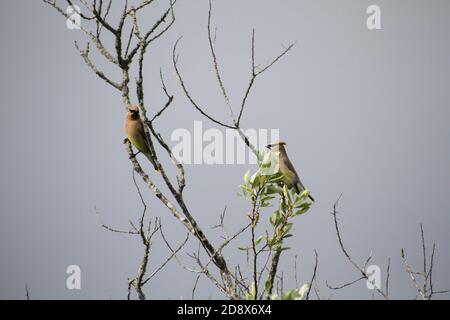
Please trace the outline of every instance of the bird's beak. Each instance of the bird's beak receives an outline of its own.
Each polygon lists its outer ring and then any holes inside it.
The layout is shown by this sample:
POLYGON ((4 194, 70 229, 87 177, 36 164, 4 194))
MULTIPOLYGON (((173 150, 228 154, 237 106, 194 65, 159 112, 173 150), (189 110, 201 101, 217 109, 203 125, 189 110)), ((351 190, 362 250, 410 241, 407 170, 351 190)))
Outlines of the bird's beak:
POLYGON ((267 145, 266 148, 268 148, 270 150, 271 149, 271 145, 267 145))

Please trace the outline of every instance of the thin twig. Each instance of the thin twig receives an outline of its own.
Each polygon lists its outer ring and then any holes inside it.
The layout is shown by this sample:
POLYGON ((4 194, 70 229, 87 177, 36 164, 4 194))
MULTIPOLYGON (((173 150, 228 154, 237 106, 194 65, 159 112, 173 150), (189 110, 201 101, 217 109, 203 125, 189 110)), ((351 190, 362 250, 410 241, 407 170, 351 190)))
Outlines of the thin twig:
MULTIPOLYGON (((347 259, 355 268, 361 275, 361 277, 349 283, 337 287, 333 287, 326 285, 330 288, 334 288, 339 289, 346 287, 355 283, 362 279, 369 280, 369 276, 364 269, 357 264, 352 258, 345 247, 343 242, 338 224, 337 213, 337 207, 340 200, 342 196, 342 193, 335 202, 333 206, 333 210, 331 213, 333 217, 335 229, 341 251, 342 251, 347 259)), ((388 295, 379 288, 375 286, 375 290, 385 299, 388 300, 388 295)), ((365 267, 371 258, 371 256, 366 260, 365 267)))
MULTIPOLYGON (((316 250, 314 250, 315 256, 315 264, 312 277, 310 281, 308 290, 306 296, 305 300, 309 300, 309 296, 310 296, 311 289, 316 278, 317 269, 318 265, 318 254, 316 250)), ((298 284, 297 287, 298 289, 298 284)))

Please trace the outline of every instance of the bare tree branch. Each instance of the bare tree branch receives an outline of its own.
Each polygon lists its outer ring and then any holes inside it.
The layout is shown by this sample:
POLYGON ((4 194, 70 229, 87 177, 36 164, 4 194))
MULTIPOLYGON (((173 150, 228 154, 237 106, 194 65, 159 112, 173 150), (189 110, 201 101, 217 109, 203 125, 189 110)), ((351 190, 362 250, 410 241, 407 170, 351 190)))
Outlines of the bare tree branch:
POLYGON ((390 262, 391 260, 392 259, 388 258, 388 262, 387 266, 386 275, 385 290, 386 296, 390 297, 389 296, 389 288, 390 272, 390 262))
MULTIPOLYGON (((338 224, 337 215, 337 207, 340 200, 342 196, 342 193, 336 201, 333 206, 332 216, 333 216, 336 234, 341 249, 347 259, 355 268, 361 275, 361 277, 351 282, 346 284, 339 287, 330 287, 339 289, 350 285, 360 280, 364 279, 369 280, 369 276, 364 269, 371 258, 371 256, 367 259, 364 268, 360 267, 351 257, 344 245, 342 239, 340 231, 338 224)), ((379 288, 375 286, 375 290, 385 299, 387 300, 389 299, 385 292, 384 292, 379 288)))
POLYGON ((354 280, 343 284, 339 286, 333 286, 329 285, 327 281, 326 282, 326 286, 330 289, 335 290, 339 290, 352 285, 362 280, 367 279, 363 276, 360 277, 354 280))
POLYGON ((239 127, 245 106, 250 93, 256 79, 260 75, 266 71, 278 61, 285 55, 293 48, 294 44, 291 44, 286 48, 275 58, 267 65, 258 71, 255 65, 255 31, 253 28, 252 32, 251 49, 251 62, 252 68, 250 80, 242 100, 240 109, 238 117, 236 122, 236 126, 239 127))
POLYGON ((450 290, 445 290, 435 291, 432 277, 434 265, 434 258, 437 244, 433 243, 432 253, 431 254, 429 268, 427 268, 427 264, 426 245, 423 227, 420 223, 420 232, 422 248, 422 255, 423 260, 422 265, 423 271, 418 272, 414 271, 407 261, 406 256, 405 250, 401 248, 401 253, 402 263, 406 273, 410 276, 411 282, 421 298, 424 300, 431 300, 435 294, 444 294, 450 292, 450 290), (420 284, 418 279, 422 279, 422 283, 420 284))
POLYGON ((402 262, 406 272, 409 274, 412 282, 417 291, 423 300, 427 299, 426 294, 427 293, 423 291, 417 280, 415 276, 415 274, 412 270, 411 266, 408 263, 406 259, 406 255, 403 249, 402 248, 401 253, 402 262))
POLYGON ((78 42, 75 42, 75 46, 78 51, 86 64, 88 66, 102 79, 109 84, 115 88, 120 91, 122 91, 122 85, 119 84, 110 79, 101 71, 93 64, 89 57, 89 50, 90 52, 89 42, 87 45, 85 50, 80 49, 77 43, 78 42))
POLYGON ((26 300, 30 300, 30 296, 28 286, 26 283, 25 285, 26 297, 25 295, 26 300))
POLYGON ((189 233, 187 233, 186 239, 180 244, 176 250, 172 251, 172 253, 164 262, 161 266, 160 266, 145 280, 143 282, 144 285, 163 269, 167 264, 169 262, 173 259, 180 250, 184 247, 187 242, 189 238, 189 233))
MULTIPOLYGON (((307 292, 305 300, 309 300, 310 293, 314 282, 316 278, 317 269, 318 265, 318 254, 316 250, 314 251, 315 255, 315 264, 312 277, 310 281, 309 287, 307 292)), ((298 289, 298 284, 296 284, 296 285, 298 289)))
POLYGON ((211 31, 211 26, 212 4, 212 0, 209 0, 208 22, 207 26, 210 51, 212 55, 214 68, 216 76, 217 79, 222 93, 226 103, 229 109, 231 119, 232 119, 236 127, 236 121, 233 110, 226 90, 220 73, 216 54, 214 46, 215 38, 214 36, 214 40, 213 42, 211 31))
POLYGON ((182 88, 186 96, 194 107, 204 116, 208 119, 214 123, 226 128, 236 129, 233 125, 229 125, 217 120, 205 112, 195 101, 192 97, 188 90, 182 77, 178 67, 177 54, 176 52, 178 44, 181 39, 181 36, 175 43, 173 48, 172 55, 172 59, 175 72, 182 88))

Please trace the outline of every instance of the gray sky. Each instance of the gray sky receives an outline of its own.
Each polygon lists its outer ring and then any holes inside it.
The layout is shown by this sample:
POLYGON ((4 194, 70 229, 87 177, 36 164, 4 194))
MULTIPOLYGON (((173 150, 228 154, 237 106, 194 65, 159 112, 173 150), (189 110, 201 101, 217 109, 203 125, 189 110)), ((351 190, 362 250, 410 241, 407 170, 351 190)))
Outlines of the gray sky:
MULTIPOLYGON (((317 201, 309 213, 296 219, 294 236, 286 242, 292 249, 284 255, 281 266, 286 278, 285 288, 294 288, 293 274, 294 254, 299 256, 299 280, 303 283, 310 279, 315 248, 319 254, 318 280, 323 296, 333 294, 333 298, 371 298, 373 292, 363 283, 335 292, 325 288, 325 280, 336 286, 359 277, 339 249, 330 212, 334 201, 343 193, 339 211, 344 240, 355 259, 361 262, 372 252, 374 263, 385 269, 388 256, 392 259, 390 293, 395 298, 413 299, 415 291, 401 267, 400 249, 405 247, 410 263, 418 269, 421 265, 419 224, 423 223, 430 253, 433 241, 437 244, 434 278, 436 289, 449 289, 450 283, 444 271, 450 269, 449 241, 450 177, 449 111, 450 49, 448 25, 449 1, 309 1, 223 0, 214 2, 213 22, 217 28, 217 49, 225 82, 234 105, 238 104, 249 78, 251 29, 256 28, 256 58, 258 64, 265 64, 291 42, 296 42, 294 49, 258 80, 243 118, 243 125, 248 128, 279 129, 292 160, 317 201), (381 7, 382 30, 369 31, 366 26, 366 9, 372 3, 381 7)), ((135 276, 143 249, 138 238, 109 233, 100 227, 99 212, 104 222, 115 227, 126 227, 129 219, 137 220, 141 207, 131 176, 131 165, 122 144, 124 113, 120 95, 93 74, 84 64, 73 45, 73 40, 85 40, 80 32, 68 30, 62 17, 40 1, 4 0, 0 11, 2 107, 0 111, 2 159, 0 176, 0 299, 24 298, 26 282, 32 298, 52 299, 56 298, 121 299, 126 296, 127 278, 135 276), (82 290, 66 290, 66 267, 73 264, 80 265, 82 274, 82 290)), ((214 79, 206 34, 207 1, 179 0, 176 6, 177 21, 173 29, 149 49, 145 70, 147 103, 151 114, 165 101, 159 82, 159 67, 164 70, 169 91, 175 95, 175 102, 156 125, 166 138, 178 127, 192 131, 194 120, 203 120, 204 129, 216 127, 192 108, 180 90, 171 66, 171 49, 175 40, 183 34, 179 48, 181 69, 194 95, 214 117, 228 120, 228 113, 214 79)), ((244 224, 248 203, 236 196, 243 175, 250 165, 187 165, 186 200, 198 222, 216 245, 220 240, 220 233, 213 229, 224 206, 228 207, 226 222, 230 231, 236 230, 244 224)), ((149 298, 169 299, 189 298, 195 277, 173 262, 146 287, 149 298)), ((165 232, 175 247, 183 238, 186 232, 147 189, 143 188, 151 216, 161 217, 165 232)), ((159 265, 169 253, 158 237, 151 254, 150 271, 159 265)), ((196 293, 198 298, 224 298, 203 278, 196 293)), ((229 248, 225 253, 229 263, 246 263, 242 252, 229 248)), ((150 10, 147 21, 153 21, 160 10, 150 10)), ((192 239, 185 251, 192 252, 198 246, 192 239)), ((114 68, 102 62, 105 71, 114 75, 114 68)), ((247 244, 248 236, 237 241, 234 247, 247 244)), ((180 257, 185 264, 194 265, 183 252, 180 257)))

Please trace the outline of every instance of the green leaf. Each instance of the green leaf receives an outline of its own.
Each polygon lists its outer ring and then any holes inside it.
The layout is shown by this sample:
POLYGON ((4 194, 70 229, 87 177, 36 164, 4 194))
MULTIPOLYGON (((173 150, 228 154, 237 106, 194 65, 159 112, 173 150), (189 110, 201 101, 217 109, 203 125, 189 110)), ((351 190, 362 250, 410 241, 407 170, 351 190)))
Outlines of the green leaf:
POLYGON ((277 250, 281 248, 282 244, 281 241, 277 240, 276 240, 272 247, 273 250, 277 250))
POLYGON ((302 202, 302 203, 297 204, 293 207, 298 208, 310 208, 311 204, 306 202, 302 202))
POLYGON ((296 216, 299 215, 306 213, 309 209, 309 207, 304 207, 304 208, 297 210, 295 213, 296 216))
MULTIPOLYGON (((275 184, 270 184, 272 185, 268 185, 265 191, 266 194, 271 195, 269 194, 274 194, 282 192, 282 188, 275 184)), ((272 183, 269 178, 268 182, 272 183)))
POLYGON ((281 299, 284 300, 293 300, 295 295, 295 289, 291 290, 290 290, 282 295, 281 299))
POLYGON ((252 224, 253 227, 257 227, 256 226, 259 221, 260 216, 259 213, 256 213, 255 217, 252 224))
POLYGON ((260 164, 260 167, 267 166, 267 164, 269 164, 269 168, 272 161, 275 157, 279 157, 279 153, 269 151, 264 153, 263 158, 260 164))
POLYGON ((309 190, 306 189, 304 190, 300 193, 300 198, 306 198, 308 197, 310 193, 309 190))
POLYGON ((250 179, 250 170, 247 170, 245 174, 244 175, 244 180, 245 184, 248 184, 250 179))
POLYGON ((298 289, 294 289, 290 290, 284 294, 283 294, 281 299, 284 300, 304 300, 310 287, 309 283, 305 283, 302 287, 298 289))
POLYGON ((257 171, 250 177, 249 182, 252 187, 253 187, 254 183, 255 185, 255 180, 257 180, 260 175, 260 170, 257 171))
POLYGON ((269 160, 268 162, 264 162, 260 164, 260 168, 265 169, 270 168, 271 164, 271 163, 269 160))
POLYGON ((278 217, 279 216, 278 212, 274 212, 270 217, 269 220, 271 224, 271 225, 275 226, 277 225, 278 217))
POLYGON ((258 246, 260 244, 264 237, 262 235, 258 237, 255 241, 255 245, 258 246))
POLYGON ((257 153, 257 159, 258 163, 264 162, 263 161, 264 157, 266 152, 263 150, 258 150, 257 153))
POLYGON ((262 203, 263 202, 266 202, 271 200, 275 198, 276 197, 270 196, 265 196, 261 198, 262 203))
POLYGON ((270 285, 271 287, 270 282, 268 279, 265 283, 264 288, 265 286, 265 290, 267 293, 270 289, 270 285))
POLYGON ((271 203, 269 202, 263 202, 259 205, 262 207, 267 207, 271 206, 271 203))
POLYGON ((280 209, 282 212, 286 212, 288 208, 288 207, 285 201, 282 200, 280 204, 280 209))
POLYGON ((293 224, 291 223, 289 223, 285 225, 283 229, 283 235, 287 234, 288 233, 289 233, 293 226, 293 224))
POLYGON ((291 199, 288 187, 286 186, 288 185, 284 185, 283 188, 283 194, 286 200, 290 203, 292 202, 291 199))
MULTIPOLYGON (((273 183, 277 183, 282 181, 284 178, 284 176, 282 174, 278 173, 271 175, 269 179, 269 182, 273 183)), ((278 189, 281 191, 282 189, 283 188, 278 189)))
POLYGON ((250 287, 248 294, 247 292, 246 299, 249 300, 255 300, 256 298, 256 284, 253 282, 250 287))
POLYGON ((277 237, 281 237, 283 234, 283 227, 282 225, 278 225, 275 230, 275 233, 277 237))
POLYGON ((307 292, 308 292, 310 288, 310 284, 309 283, 305 283, 298 291, 299 291, 299 295, 300 295, 298 300, 304 300, 306 298, 307 292))

